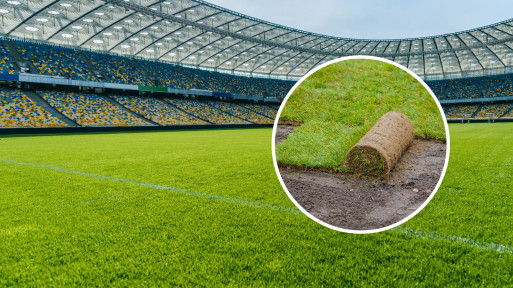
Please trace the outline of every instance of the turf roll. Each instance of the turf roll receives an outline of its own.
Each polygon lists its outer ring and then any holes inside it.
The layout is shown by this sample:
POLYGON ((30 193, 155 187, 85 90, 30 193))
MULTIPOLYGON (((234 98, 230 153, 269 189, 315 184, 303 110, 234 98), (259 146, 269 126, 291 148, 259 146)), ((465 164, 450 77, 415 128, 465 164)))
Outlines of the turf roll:
POLYGON ((364 175, 377 176, 388 174, 393 168, 399 160, 401 156, 411 143, 414 138, 413 126, 407 116, 398 112, 388 112, 381 117, 375 124, 349 151, 346 156, 345 166, 356 173, 364 175))

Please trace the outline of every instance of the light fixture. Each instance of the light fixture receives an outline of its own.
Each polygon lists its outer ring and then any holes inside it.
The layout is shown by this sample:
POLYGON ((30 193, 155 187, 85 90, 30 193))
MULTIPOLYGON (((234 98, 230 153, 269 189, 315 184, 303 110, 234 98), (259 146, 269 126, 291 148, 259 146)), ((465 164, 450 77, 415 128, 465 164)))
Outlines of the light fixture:
POLYGON ((68 33, 64 33, 60 35, 64 38, 72 38, 73 36, 73 35, 68 33))
POLYGON ((29 26, 25 27, 26 30, 31 32, 35 32, 39 30, 39 28, 31 26, 29 26))
POLYGON ((126 49, 130 48, 130 45, 126 44, 122 44, 120 47, 124 49, 126 49))
POLYGON ((100 39, 96 39, 92 41, 94 42, 92 43, 100 44, 104 42, 104 41, 100 39))

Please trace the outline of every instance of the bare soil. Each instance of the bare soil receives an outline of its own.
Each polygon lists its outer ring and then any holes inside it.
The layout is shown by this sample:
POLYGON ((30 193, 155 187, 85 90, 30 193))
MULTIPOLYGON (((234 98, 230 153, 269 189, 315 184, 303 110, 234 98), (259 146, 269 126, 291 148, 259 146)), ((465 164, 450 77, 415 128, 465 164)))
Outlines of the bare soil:
MULTIPOLYGON (((280 174, 288 190, 292 196, 302 207, 319 220, 337 227, 354 230, 367 230, 385 227, 395 223, 407 217, 423 204, 433 191, 442 173, 446 155, 446 144, 439 141, 433 141, 422 139, 415 139, 391 172, 382 178, 372 178, 308 169, 297 168, 279 164, 280 174)), ((283 141, 297 127, 282 125, 278 125, 276 133, 276 143, 283 141)))

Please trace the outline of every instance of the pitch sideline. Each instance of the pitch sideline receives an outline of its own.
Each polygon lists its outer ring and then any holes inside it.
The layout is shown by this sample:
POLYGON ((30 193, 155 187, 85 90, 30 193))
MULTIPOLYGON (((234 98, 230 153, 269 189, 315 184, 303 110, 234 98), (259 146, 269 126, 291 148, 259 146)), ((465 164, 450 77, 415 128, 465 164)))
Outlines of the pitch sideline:
MULTIPOLYGON (((157 189, 171 191, 177 193, 201 197, 257 207, 273 210, 291 213, 298 215, 304 215, 301 211, 297 209, 258 202, 244 200, 236 198, 222 196, 204 193, 168 186, 159 185, 148 183, 124 179, 100 175, 56 167, 5 159, 0 159, 2 162, 14 164, 34 167, 52 170, 60 172, 100 179, 130 184, 157 189)), ((401 227, 397 227, 390 230, 396 232, 423 239, 444 240, 458 243, 483 250, 509 253, 513 255, 513 247, 494 243, 486 243, 467 238, 420 231, 401 227)), ((121 195, 114 195, 112 196, 80 202, 79 204, 83 204, 110 199, 121 195)))

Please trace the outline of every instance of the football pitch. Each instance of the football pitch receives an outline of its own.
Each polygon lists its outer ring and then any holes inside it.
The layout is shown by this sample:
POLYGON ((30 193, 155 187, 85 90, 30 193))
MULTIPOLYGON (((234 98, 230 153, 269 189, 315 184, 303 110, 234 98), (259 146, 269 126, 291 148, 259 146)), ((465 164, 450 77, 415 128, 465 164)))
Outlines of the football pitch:
POLYGON ((10 136, 0 136, 0 286, 193 286, 412 286, 416 283, 427 286, 477 285, 498 286, 513 285, 513 176, 513 124, 450 124, 451 150, 449 165, 443 184, 429 205, 411 220, 395 229, 376 234, 360 235, 345 234, 325 228, 300 213, 284 193, 275 174, 271 153, 271 129, 252 129, 10 136))

